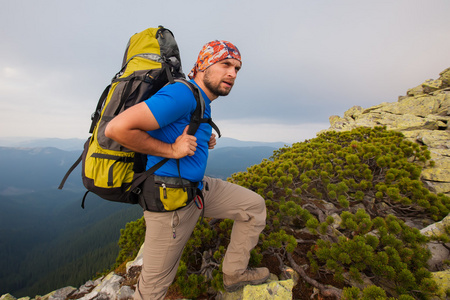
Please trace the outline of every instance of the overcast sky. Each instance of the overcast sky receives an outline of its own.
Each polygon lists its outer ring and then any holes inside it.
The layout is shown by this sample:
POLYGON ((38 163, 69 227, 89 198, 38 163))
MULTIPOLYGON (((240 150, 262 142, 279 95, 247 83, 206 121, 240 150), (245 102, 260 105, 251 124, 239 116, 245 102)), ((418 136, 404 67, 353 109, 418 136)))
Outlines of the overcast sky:
POLYGON ((102 91, 120 68, 124 50, 130 36, 149 27, 165 26, 173 32, 180 48, 184 72, 189 73, 202 46, 211 40, 220 39, 231 41, 240 49, 243 59, 243 66, 230 96, 217 98, 213 103, 213 118, 220 128, 224 136, 241 140, 297 142, 314 137, 317 131, 330 127, 328 117, 342 114, 355 104, 366 108, 385 102, 394 102, 410 88, 417 86, 427 79, 437 79, 440 72, 450 66, 450 0, 379 0, 375 1, 349 0, 233 1, 168 0, 164 1, 142 0, 78 0, 74 1, 54 0, 1 0, 2 6, 0 13, 0 137, 23 136, 30 137, 87 138, 91 115, 102 91))

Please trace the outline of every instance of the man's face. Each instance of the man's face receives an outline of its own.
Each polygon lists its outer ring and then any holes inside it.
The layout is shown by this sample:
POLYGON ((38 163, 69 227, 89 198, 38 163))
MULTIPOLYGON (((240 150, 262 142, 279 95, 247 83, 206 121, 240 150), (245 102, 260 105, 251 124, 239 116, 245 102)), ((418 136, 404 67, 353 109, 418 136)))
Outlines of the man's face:
POLYGON ((225 59, 214 64, 205 70, 204 72, 203 82, 205 86, 211 93, 217 97, 220 96, 224 96, 228 95, 232 88, 234 84, 237 74, 241 67, 241 62, 235 59, 225 59))

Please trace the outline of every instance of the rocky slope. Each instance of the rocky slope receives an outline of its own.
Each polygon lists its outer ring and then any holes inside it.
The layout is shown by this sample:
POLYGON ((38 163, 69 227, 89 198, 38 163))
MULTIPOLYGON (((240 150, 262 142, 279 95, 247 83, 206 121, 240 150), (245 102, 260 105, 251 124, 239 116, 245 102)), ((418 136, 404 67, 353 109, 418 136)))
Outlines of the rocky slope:
MULTIPOLYGON (((423 170, 422 178, 427 184, 430 190, 436 193, 443 193, 450 196, 450 68, 440 73, 440 77, 435 80, 428 80, 418 86, 407 91, 406 96, 400 96, 397 102, 385 103, 365 109, 359 106, 355 106, 345 112, 344 117, 334 116, 330 117, 331 128, 325 130, 344 131, 358 127, 366 127, 385 126, 389 129, 402 132, 407 139, 428 147, 435 164, 423 170)), ((78 288, 66 287, 42 297, 36 296, 35 300, 78 299, 88 300, 95 299, 130 299, 142 264, 142 259, 139 254, 135 261, 128 264, 126 270, 123 274, 112 273, 95 281, 90 281, 78 288)), ((291 299, 293 286, 298 276, 291 270, 286 270, 281 278, 274 278, 266 284, 256 287, 247 287, 236 295, 220 294, 218 299, 291 299)), ((442 261, 450 259, 449 245, 434 244, 430 242, 429 247, 432 252, 433 256, 429 263, 429 269, 435 271, 433 275, 441 289, 440 299, 445 299, 450 279, 450 270, 442 270, 442 261)), ((421 230, 424 235, 441 234, 446 226, 450 226, 450 215, 440 222, 429 226, 421 230)), ((7 294, 2 296, 0 300, 13 300, 13 296, 7 294)))
POLYGON ((450 67, 440 73, 440 77, 436 80, 430 79, 418 86, 408 90, 406 96, 400 96, 397 102, 389 103, 384 103, 365 109, 359 106, 355 106, 346 111, 343 117, 333 116, 329 118, 331 127, 326 130, 345 131, 360 127, 386 126, 388 130, 402 131, 406 138, 414 142, 427 146, 431 153, 431 159, 435 162, 435 166, 426 168, 422 172, 422 178, 427 184, 430 190, 436 193, 443 193, 450 196, 450 67))

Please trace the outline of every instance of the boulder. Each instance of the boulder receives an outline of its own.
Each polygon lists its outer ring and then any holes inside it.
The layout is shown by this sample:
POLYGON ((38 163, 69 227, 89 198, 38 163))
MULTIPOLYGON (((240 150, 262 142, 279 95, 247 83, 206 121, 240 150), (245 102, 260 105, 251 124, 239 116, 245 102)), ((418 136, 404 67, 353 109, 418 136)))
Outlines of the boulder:
MULTIPOLYGON (((431 251, 432 256, 428 262, 428 266, 431 271, 439 271, 442 266, 442 262, 450 259, 450 250, 449 252, 450 247, 439 242, 435 241, 432 241, 427 244, 428 249, 431 251)), ((450 227, 450 214, 439 222, 430 225, 420 230, 421 234, 431 237, 437 237, 442 235, 446 235, 445 227, 450 227)))
POLYGON ((428 80, 426 80, 422 85, 424 94, 425 93, 431 93, 437 90, 439 90, 443 88, 444 86, 443 81, 440 79, 435 80, 431 79, 428 80))
POLYGON ((294 284, 292 279, 281 281, 273 281, 265 284, 252 286, 253 285, 248 285, 244 287, 243 294, 243 300, 261 300, 268 299, 266 300, 273 299, 292 299, 292 291, 294 284))
POLYGON ((450 85, 450 68, 447 68, 439 74, 442 81, 445 87, 449 87, 450 85))
POLYGON ((437 297, 432 298, 434 299, 440 299, 444 300, 445 299, 449 299, 449 295, 447 293, 450 289, 450 268, 449 270, 441 271, 432 273, 433 278, 437 284, 438 286, 437 297))
POLYGON ((293 279, 282 280, 278 280, 277 276, 271 273, 271 276, 267 282, 263 284, 259 285, 248 285, 236 291, 231 293, 225 292, 219 294, 215 299, 226 300, 248 300, 281 299, 285 300, 292 299, 292 290, 295 284, 293 279))
POLYGON ((348 110, 344 113, 344 117, 347 118, 357 119, 356 118, 356 117, 362 114, 363 108, 360 106, 354 106, 348 110))
POLYGON ((143 263, 143 253, 144 245, 143 243, 135 259, 134 260, 127 263, 126 266, 127 273, 129 273, 131 268, 136 267, 142 267, 143 263))
POLYGON ((373 112, 378 112, 389 113, 399 115, 403 115, 406 111, 409 114, 421 117, 427 116, 431 114, 436 114, 439 109, 441 101, 438 97, 434 96, 427 96, 419 98, 409 97, 400 102, 388 103, 384 105, 379 108, 372 111, 373 112))
POLYGON ((118 275, 113 272, 106 275, 99 285, 96 286, 91 292, 79 299, 83 300, 87 300, 98 299, 104 298, 112 300, 118 299, 117 296, 121 287, 121 284, 124 279, 122 276, 118 275))
POLYGON ((75 291, 71 294, 71 297, 75 299, 78 299, 91 292, 96 286, 100 284, 103 278, 104 277, 100 278, 95 281, 90 280, 85 283, 85 284, 81 286, 75 291))
POLYGON ((445 228, 450 226, 450 213, 449 215, 440 221, 430 225, 420 230, 423 235, 430 236, 437 236, 441 235, 446 234, 445 228))
POLYGON ((424 180, 447 183, 450 179, 450 169, 445 169, 437 167, 435 168, 430 168, 423 170, 421 176, 424 180))
POLYGON ((117 300, 123 300, 132 299, 134 294, 134 291, 136 291, 129 286, 122 286, 119 290, 117 294, 117 300))
POLYGON ((55 291, 48 299, 51 300, 64 300, 70 295, 77 290, 76 288, 72 287, 65 287, 55 291))

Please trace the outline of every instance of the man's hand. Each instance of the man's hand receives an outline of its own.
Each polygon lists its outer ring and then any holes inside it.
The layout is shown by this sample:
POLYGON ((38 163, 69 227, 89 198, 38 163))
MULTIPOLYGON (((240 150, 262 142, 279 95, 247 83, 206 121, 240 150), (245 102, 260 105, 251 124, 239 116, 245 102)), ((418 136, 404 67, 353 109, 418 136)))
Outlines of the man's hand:
POLYGON ((213 132, 211 136, 211 137, 208 143, 209 149, 214 149, 214 148, 216 144, 216 136, 213 132))
POLYGON ((171 147, 173 153, 173 157, 177 159, 182 158, 186 156, 193 156, 195 153, 197 146, 196 137, 192 135, 188 135, 187 133, 189 126, 188 124, 184 130, 182 135, 181 135, 176 139, 175 143, 172 144, 171 147))

